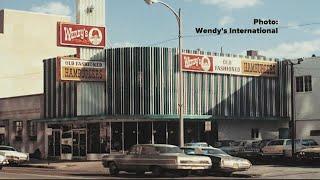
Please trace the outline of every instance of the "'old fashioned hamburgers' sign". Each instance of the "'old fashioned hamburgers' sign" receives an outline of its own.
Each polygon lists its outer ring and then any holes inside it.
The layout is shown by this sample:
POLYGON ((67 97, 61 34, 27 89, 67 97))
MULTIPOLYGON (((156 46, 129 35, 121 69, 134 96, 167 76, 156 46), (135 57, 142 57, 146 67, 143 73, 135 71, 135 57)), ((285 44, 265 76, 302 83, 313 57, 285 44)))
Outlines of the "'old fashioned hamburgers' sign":
POLYGON ((207 73, 224 74, 236 75, 245 76, 255 76, 274 77, 278 77, 278 66, 277 62, 273 61, 258 60, 254 60, 246 58, 234 57, 216 56, 212 56, 196 54, 189 54, 183 53, 181 60, 181 67, 182 71, 187 71, 207 73))
POLYGON ((67 81, 105 81, 106 79, 106 75, 105 62, 97 61, 88 61, 71 58, 59 57, 61 58, 58 58, 57 76, 58 80, 67 81))
POLYGON ((104 48, 106 39, 105 27, 101 27, 84 25, 77 24, 61 23, 62 22, 58 23, 58 38, 57 42, 58 46, 63 46, 82 47, 104 48))
POLYGON ((212 56, 201 55, 193 54, 187 54, 183 53, 181 59, 181 61, 182 71, 186 71, 199 72, 213 73, 214 69, 213 58, 212 56))

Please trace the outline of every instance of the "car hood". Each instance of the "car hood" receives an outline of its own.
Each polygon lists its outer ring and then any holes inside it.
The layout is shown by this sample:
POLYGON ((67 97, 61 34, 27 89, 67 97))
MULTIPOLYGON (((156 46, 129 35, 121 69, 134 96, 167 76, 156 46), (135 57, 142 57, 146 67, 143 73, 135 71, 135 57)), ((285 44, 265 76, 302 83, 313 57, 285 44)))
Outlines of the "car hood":
POLYGON ((207 154, 209 155, 205 155, 211 157, 216 157, 226 160, 232 160, 241 161, 245 161, 247 160, 242 158, 231 156, 232 155, 222 154, 207 154))
POLYGON ((200 158, 203 158, 203 156, 199 155, 190 155, 182 153, 164 153, 160 155, 165 156, 174 156, 183 157, 190 158, 196 160, 200 158))
POLYGON ((320 153, 320 147, 315 147, 313 148, 307 148, 300 151, 304 152, 311 152, 320 153))
POLYGON ((1 154, 7 156, 14 156, 26 158, 29 156, 25 153, 14 151, 0 151, 1 154))
POLYGON ((4 161, 6 158, 5 156, 0 155, 0 162, 4 161))

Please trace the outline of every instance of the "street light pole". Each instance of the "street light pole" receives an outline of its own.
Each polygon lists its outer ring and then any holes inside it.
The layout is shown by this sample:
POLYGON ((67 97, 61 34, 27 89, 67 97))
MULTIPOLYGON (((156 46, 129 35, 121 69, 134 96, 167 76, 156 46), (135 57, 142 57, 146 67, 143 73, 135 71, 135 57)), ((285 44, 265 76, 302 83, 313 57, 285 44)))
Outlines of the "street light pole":
POLYGON ((184 88, 182 72, 182 44, 181 39, 182 41, 181 30, 181 8, 179 8, 179 36, 178 34, 179 42, 179 48, 178 46, 179 52, 179 87, 180 93, 179 91, 180 99, 179 97, 180 101, 179 103, 180 109, 179 117, 180 141, 180 147, 183 147, 184 145, 184 116, 183 118, 184 112, 184 94, 183 90, 184 88))
POLYGON ((157 0, 144 0, 148 5, 152 5, 154 3, 159 3, 163 5, 169 9, 175 16, 178 23, 178 37, 179 41, 178 48, 178 53, 179 77, 179 105, 178 103, 179 109, 179 131, 180 136, 179 141, 180 147, 184 146, 184 117, 183 119, 184 111, 184 97, 183 84, 182 67, 181 62, 182 64, 182 59, 181 61, 182 55, 182 28, 181 8, 179 8, 179 12, 177 14, 173 9, 173 8, 164 2, 157 0))

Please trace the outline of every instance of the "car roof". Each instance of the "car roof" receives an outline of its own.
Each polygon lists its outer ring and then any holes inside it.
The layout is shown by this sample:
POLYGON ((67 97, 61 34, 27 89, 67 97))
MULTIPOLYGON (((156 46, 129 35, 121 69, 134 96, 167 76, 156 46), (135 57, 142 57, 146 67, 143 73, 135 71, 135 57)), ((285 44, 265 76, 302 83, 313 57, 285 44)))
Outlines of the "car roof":
POLYGON ((217 149, 221 150, 218 148, 210 147, 206 147, 192 146, 185 146, 180 149, 197 149, 195 148, 202 149, 209 149, 207 150, 212 149, 217 149))
POLYGON ((192 142, 190 143, 184 143, 187 144, 209 144, 206 142, 192 142))
POLYGON ((11 146, 1 145, 0 146, 1 147, 13 148, 15 148, 11 146))
POLYGON ((176 147, 178 146, 166 144, 137 144, 135 145, 148 146, 161 147, 176 147))

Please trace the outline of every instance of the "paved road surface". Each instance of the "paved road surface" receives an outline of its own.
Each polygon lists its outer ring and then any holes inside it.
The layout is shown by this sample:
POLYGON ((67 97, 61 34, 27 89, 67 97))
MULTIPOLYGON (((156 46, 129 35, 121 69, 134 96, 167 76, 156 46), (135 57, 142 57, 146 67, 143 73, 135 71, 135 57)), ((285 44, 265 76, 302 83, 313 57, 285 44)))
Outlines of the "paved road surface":
MULTIPOLYGON (((134 174, 122 173, 117 177, 110 177, 108 174, 106 169, 102 167, 101 163, 99 162, 94 166, 95 163, 89 162, 91 163, 82 163, 77 166, 75 165, 67 167, 68 166, 63 166, 59 169, 53 169, 22 167, 6 167, 0 171, 0 179, 17 179, 21 178, 26 179, 124 179, 124 178, 128 179, 139 178, 148 179, 152 178, 150 172, 143 176, 137 176, 134 174)), ((290 179, 294 178, 305 179, 320 179, 320 166, 302 166, 296 167, 281 165, 254 165, 249 171, 236 173, 231 177, 226 177, 214 175, 212 176, 201 177, 192 175, 188 177, 183 178, 174 176, 169 176, 162 178, 157 179, 166 179, 169 177, 177 179, 218 179, 216 178, 223 179, 250 178, 251 177, 256 178, 260 178, 267 179, 265 178, 290 179)))

